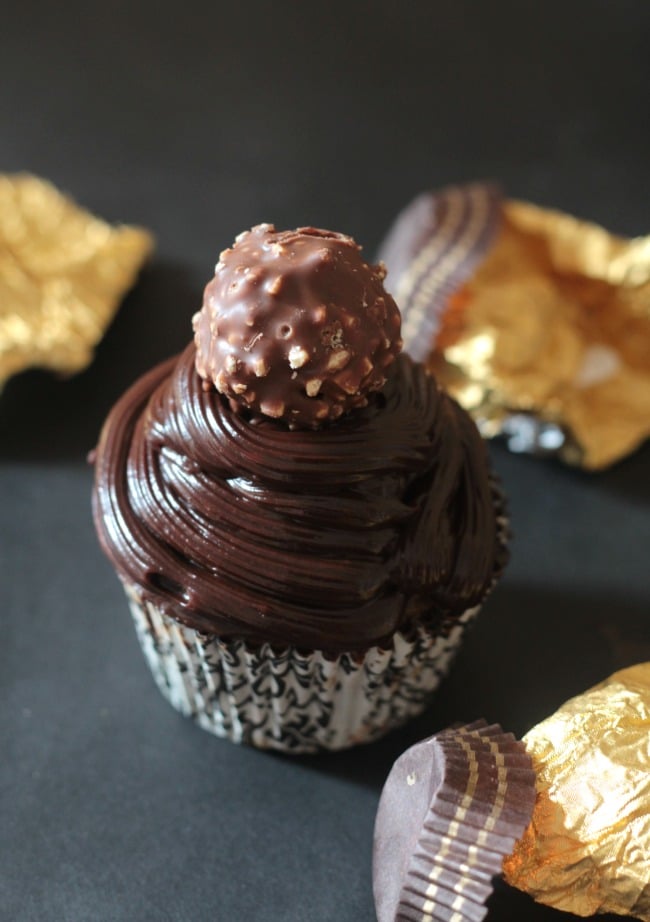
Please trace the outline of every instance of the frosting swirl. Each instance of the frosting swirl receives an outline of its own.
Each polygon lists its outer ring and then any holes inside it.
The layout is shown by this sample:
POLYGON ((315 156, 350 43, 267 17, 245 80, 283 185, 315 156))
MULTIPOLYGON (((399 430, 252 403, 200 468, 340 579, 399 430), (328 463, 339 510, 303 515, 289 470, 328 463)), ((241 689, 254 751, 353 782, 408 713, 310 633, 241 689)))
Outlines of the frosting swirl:
POLYGON ((132 386, 109 414, 97 448, 94 514, 101 543, 123 580, 176 619, 200 631, 260 643, 294 646, 337 653, 388 643, 396 628, 407 629, 419 619, 443 620, 480 602, 505 562, 506 553, 499 539, 486 450, 472 421, 421 367, 402 354, 391 366, 383 392, 370 395, 368 405, 319 430, 290 430, 279 421, 232 411, 227 398, 213 389, 205 390, 195 368, 195 347, 192 343, 179 357, 156 367, 132 386))

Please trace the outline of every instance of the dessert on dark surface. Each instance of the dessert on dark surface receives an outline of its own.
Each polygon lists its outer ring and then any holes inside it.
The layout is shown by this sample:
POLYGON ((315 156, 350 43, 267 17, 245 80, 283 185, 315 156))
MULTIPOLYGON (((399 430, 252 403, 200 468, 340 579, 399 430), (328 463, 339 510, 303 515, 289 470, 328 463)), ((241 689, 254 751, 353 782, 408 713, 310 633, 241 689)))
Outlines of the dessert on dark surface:
POLYGON ((505 528, 499 494, 490 474, 485 447, 470 419, 421 366, 400 353, 399 310, 383 287, 383 267, 365 264, 352 238, 311 228, 285 233, 260 224, 223 253, 194 324, 195 344, 137 381, 110 413, 97 449, 94 509, 100 540, 127 589, 143 646, 161 689, 175 705, 218 734, 296 751, 324 746, 334 748, 370 739, 421 709, 445 670, 463 630, 506 563, 505 528))

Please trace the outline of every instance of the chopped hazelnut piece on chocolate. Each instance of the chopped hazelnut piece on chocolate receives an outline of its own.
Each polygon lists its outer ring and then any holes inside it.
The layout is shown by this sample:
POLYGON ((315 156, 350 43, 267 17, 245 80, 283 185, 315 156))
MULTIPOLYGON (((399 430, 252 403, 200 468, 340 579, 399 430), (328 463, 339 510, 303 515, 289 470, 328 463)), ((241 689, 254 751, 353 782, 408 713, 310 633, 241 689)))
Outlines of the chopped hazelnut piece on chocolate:
POLYGON ((400 316, 396 304, 382 286, 383 268, 366 264, 355 241, 344 235, 308 227, 279 233, 272 225, 262 224, 238 236, 232 248, 223 251, 213 279, 207 286, 202 309, 194 318, 197 372, 236 406, 285 422, 292 427, 316 427, 368 402, 366 396, 385 384, 384 370, 400 351, 400 316), (250 385, 254 380, 256 395, 252 401, 250 385))

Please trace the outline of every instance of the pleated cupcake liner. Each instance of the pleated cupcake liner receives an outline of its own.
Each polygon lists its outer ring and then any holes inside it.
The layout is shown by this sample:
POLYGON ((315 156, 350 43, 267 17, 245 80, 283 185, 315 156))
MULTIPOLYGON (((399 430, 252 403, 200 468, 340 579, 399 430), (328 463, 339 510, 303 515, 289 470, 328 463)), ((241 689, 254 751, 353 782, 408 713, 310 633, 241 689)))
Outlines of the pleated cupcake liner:
POLYGON ((363 652, 329 657, 319 651, 303 652, 292 647, 275 649, 266 643, 254 649, 242 640, 224 640, 216 636, 200 634, 163 613, 152 602, 141 599, 135 587, 125 586, 139 642, 158 688, 173 707, 211 733, 241 743, 295 754, 340 749, 374 740, 421 712, 446 674, 460 646, 466 629, 481 608, 477 605, 433 631, 422 625, 405 634, 397 632, 387 648, 373 647, 363 652))
POLYGON ((375 894, 380 922, 480 922, 487 913, 486 902, 493 890, 493 877, 501 873, 504 858, 510 854, 529 823, 535 799, 535 775, 526 748, 498 726, 477 722, 460 728, 446 730, 407 751, 394 766, 382 794, 375 832, 375 894), (397 871, 398 879, 391 879, 387 866, 397 871), (401 861, 394 856, 402 850, 401 861))

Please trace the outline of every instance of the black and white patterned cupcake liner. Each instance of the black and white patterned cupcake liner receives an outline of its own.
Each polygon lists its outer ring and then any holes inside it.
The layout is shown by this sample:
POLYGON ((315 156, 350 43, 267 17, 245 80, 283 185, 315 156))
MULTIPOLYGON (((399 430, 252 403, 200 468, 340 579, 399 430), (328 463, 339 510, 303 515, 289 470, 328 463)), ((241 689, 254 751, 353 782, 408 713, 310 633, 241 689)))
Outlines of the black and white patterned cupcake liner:
POLYGON ((332 658, 318 651, 304 653, 292 647, 277 650, 266 644, 254 649, 241 640, 228 641, 198 632, 165 615, 152 602, 142 600, 134 588, 125 587, 140 644, 159 690, 172 706, 210 732, 235 742, 291 753, 305 753, 341 749, 374 740, 422 711, 446 673, 461 643, 466 628, 481 608, 477 605, 432 632, 422 625, 407 635, 397 632, 388 648, 373 647, 362 653, 345 653, 332 658))

